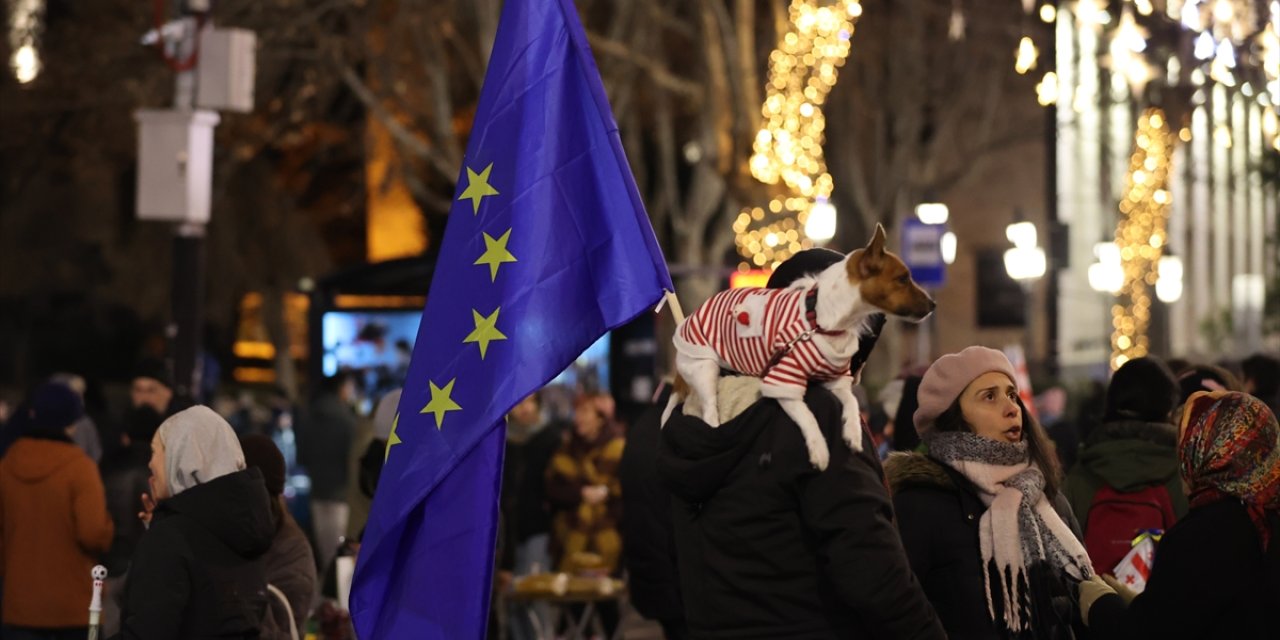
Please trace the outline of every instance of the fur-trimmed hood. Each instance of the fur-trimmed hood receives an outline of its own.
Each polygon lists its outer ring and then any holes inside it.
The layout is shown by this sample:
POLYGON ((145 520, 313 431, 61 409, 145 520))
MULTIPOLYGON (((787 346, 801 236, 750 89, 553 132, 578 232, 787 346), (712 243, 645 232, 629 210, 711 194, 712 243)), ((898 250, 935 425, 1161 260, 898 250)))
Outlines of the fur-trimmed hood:
POLYGON ((1121 492, 1130 491, 1155 484, 1163 484, 1178 473, 1177 440, 1177 429, 1173 424, 1135 421, 1116 421, 1102 424, 1091 433, 1079 457, 1078 465, 1097 475, 1108 485, 1121 492))
POLYGON ((1104 423, 1090 433, 1089 437, 1085 444, 1089 446, 1104 442, 1124 440, 1137 440, 1146 442, 1154 445, 1176 449, 1178 436, 1178 431, 1176 426, 1170 423, 1160 422, 1148 422, 1133 420, 1120 420, 1104 423))
POLYGON ((901 488, 918 487, 940 489, 951 492, 959 492, 960 490, 952 476, 937 462, 920 453, 912 452, 893 452, 884 462, 884 471, 892 492, 897 493, 901 488))

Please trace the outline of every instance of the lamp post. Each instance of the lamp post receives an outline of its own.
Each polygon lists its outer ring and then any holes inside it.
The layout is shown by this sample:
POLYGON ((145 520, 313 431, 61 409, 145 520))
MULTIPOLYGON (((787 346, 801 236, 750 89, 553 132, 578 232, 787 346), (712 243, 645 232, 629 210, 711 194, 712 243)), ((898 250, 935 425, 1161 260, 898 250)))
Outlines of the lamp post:
POLYGON ((818 197, 811 207, 804 228, 804 232, 806 236, 820 246, 833 238, 835 234, 837 221, 837 211, 827 198, 818 197))
POLYGON ((1021 285, 1024 296, 1024 328, 1028 354, 1033 352, 1031 307, 1032 309, 1031 288, 1035 281, 1044 276, 1046 269, 1046 255, 1044 249, 1037 245, 1037 231, 1034 223, 1022 221, 1009 225, 1006 229, 1006 237, 1015 246, 1004 253, 1004 262, 1007 274, 1021 285))

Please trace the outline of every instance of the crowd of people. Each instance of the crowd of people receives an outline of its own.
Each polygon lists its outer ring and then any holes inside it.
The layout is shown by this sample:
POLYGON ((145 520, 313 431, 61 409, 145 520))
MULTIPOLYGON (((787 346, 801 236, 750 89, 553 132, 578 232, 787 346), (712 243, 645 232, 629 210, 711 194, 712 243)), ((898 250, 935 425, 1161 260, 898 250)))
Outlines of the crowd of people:
MULTIPOLYGON (((662 426, 658 424, 668 389, 633 424, 624 424, 609 394, 579 389, 569 414, 559 416, 537 392, 512 407, 507 423, 491 637, 539 639, 553 615, 547 602, 506 597, 527 576, 559 573, 626 579, 626 602, 671 638, 1259 638, 1280 635, 1280 543, 1280 425, 1280 362, 1264 354, 1247 358, 1237 369, 1150 357, 1129 360, 1073 413, 1062 389, 1051 389, 1027 407, 1012 365, 1001 351, 974 345, 902 376, 871 400, 859 389, 864 425, 873 446, 856 452, 841 442, 842 406, 828 390, 812 386, 805 399, 828 441, 832 459, 824 471, 811 465, 802 433, 776 402, 761 397, 759 379, 725 374, 718 384, 720 426, 703 423, 694 396, 662 426), (1114 576, 1142 536, 1159 541, 1140 594, 1114 576)), ((289 638, 312 627, 328 638, 345 634, 337 566, 356 554, 391 436, 399 389, 377 398, 370 416, 358 415, 355 380, 341 375, 324 380, 311 402, 297 410, 277 393, 264 406, 224 397, 206 406, 179 397, 159 364, 143 363, 131 383, 129 406, 116 425, 101 428, 85 409, 83 378, 57 374, 31 391, 0 427, 0 637, 18 639, 85 638, 93 565, 107 567, 103 638, 289 638)), ((802 253, 776 272, 769 286, 781 287, 842 257, 816 250, 802 253)), ((604 601, 597 610, 606 638, 619 626, 619 608, 604 601)), ((875 322, 852 366, 856 377, 883 324, 875 322)))

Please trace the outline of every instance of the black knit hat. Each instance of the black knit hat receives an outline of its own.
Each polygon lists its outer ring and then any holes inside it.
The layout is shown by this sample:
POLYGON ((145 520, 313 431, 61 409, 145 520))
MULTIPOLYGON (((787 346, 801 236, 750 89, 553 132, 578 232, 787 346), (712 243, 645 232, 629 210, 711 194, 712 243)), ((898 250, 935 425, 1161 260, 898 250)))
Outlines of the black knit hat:
POLYGON ((785 288, 802 277, 814 275, 839 262, 845 258, 844 254, 825 248, 811 248, 798 253, 779 265, 769 278, 766 288, 785 288))
POLYGON ((140 361, 135 367, 133 372, 132 379, 143 378, 148 378, 156 380, 171 390, 174 386, 172 378, 165 363, 161 360, 148 358, 140 361))
POLYGON ((1148 422, 1169 422, 1170 414, 1179 401, 1179 385, 1170 369, 1161 360, 1150 357, 1140 357, 1129 360, 1116 371, 1109 384, 1106 394, 1103 417, 1103 423, 1124 420, 1138 420, 1148 422))
POLYGON ((64 429, 76 423, 84 414, 83 402, 78 394, 65 384, 49 382, 42 385, 32 394, 29 414, 31 427, 37 429, 64 429))
POLYGON ((273 497, 281 495, 284 489, 286 474, 286 467, 284 458, 274 441, 264 435, 251 434, 239 438, 244 457, 246 466, 250 468, 258 468, 262 473, 268 494, 273 497))

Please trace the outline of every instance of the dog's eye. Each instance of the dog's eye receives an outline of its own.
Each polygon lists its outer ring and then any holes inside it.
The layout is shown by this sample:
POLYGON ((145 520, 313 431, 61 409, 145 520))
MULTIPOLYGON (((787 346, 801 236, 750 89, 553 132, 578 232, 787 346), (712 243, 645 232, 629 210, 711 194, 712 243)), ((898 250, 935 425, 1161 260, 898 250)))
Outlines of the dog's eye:
POLYGON ((897 278, 898 284, 904 285, 909 284, 911 279, 909 275, 903 275, 897 278))

